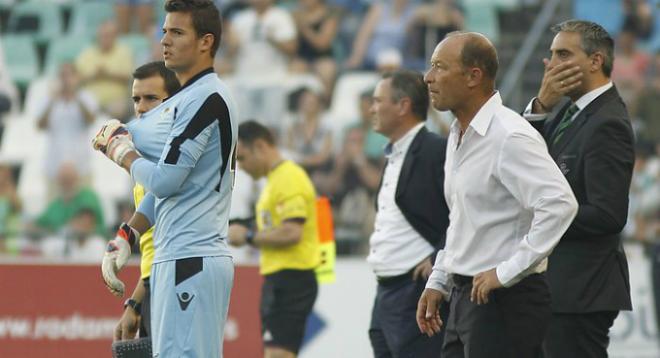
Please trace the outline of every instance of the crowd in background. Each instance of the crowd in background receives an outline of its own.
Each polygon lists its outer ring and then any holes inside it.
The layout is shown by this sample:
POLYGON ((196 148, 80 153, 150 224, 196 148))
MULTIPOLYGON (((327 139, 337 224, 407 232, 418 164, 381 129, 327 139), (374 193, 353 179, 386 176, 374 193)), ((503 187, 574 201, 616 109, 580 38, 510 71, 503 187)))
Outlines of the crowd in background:
MULTIPOLYGON (((331 199, 335 220, 335 232, 339 254, 364 254, 373 225, 374 201, 384 163, 383 148, 388 140, 371 129, 371 94, 380 73, 402 67, 424 71, 433 48, 448 32, 465 29, 466 12, 462 0, 282 0, 219 0, 224 18, 222 46, 216 57, 215 71, 230 85, 238 101, 242 121, 254 119, 270 127, 283 151, 307 170, 319 193, 331 199)), ((128 1, 116 0, 111 15, 90 23, 80 31, 76 23, 75 8, 88 0, 51 1, 58 9, 62 23, 62 32, 45 41, 34 39, 40 65, 39 75, 22 82, 11 70, 14 47, 0 46, 0 131, 0 254, 55 257, 65 255, 74 259, 100 261, 104 241, 132 212, 130 192, 104 206, 103 187, 93 187, 95 153, 90 149, 90 132, 101 119, 118 118, 126 122, 133 118, 131 102, 131 74, 136 66, 162 57, 159 42, 163 14, 158 1, 142 1, 130 6, 128 1), (41 197, 22 198, 18 190, 26 163, 4 160, 6 138, 1 131, 13 121, 30 121, 46 145, 32 146, 33 137, 20 138, 27 151, 44 148, 45 154, 38 156, 46 189, 41 197), (55 55, 56 41, 72 36, 73 30, 84 32, 71 51, 55 55), (25 212, 26 198, 39 212, 25 212)), ((645 1, 622 1, 625 11, 616 44, 613 79, 629 109, 637 137, 637 158, 631 194, 630 218, 626 233, 631 239, 660 245, 660 117, 660 54, 637 44, 653 36, 655 9, 645 1)), ((37 0, 14 1, 0 12, 1 25, 0 44, 13 36, 38 30, 41 25, 25 17, 16 19, 19 5, 37 0)), ((237 177, 237 216, 247 216, 254 199, 253 183, 245 176, 237 177)), ((451 120, 450 114, 431 112, 426 126, 439 133, 445 133, 451 120)))

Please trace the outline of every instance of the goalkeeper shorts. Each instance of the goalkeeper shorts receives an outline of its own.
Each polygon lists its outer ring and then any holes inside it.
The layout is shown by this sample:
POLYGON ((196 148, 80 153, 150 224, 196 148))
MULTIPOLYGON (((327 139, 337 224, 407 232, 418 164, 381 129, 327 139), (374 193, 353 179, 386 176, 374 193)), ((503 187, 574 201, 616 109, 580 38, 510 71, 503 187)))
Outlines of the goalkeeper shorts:
POLYGON ((154 263, 152 267, 151 282, 151 333, 154 357, 222 357, 222 343, 234 273, 234 266, 230 256, 214 256, 212 257, 197 257, 154 263))

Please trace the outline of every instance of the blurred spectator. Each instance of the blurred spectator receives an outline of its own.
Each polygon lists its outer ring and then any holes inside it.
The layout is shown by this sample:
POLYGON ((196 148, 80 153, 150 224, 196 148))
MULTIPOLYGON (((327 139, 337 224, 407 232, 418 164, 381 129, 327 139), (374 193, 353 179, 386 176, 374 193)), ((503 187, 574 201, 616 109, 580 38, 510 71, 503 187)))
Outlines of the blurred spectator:
POLYGON ((358 33, 354 43, 350 58, 346 61, 346 68, 351 69, 363 68, 362 69, 372 70, 376 68, 376 61, 378 54, 386 50, 395 49, 400 53, 404 53, 406 36, 407 31, 412 22, 414 14, 415 4, 413 0, 390 0, 374 2, 371 6, 358 33))
POLYGON ((421 65, 422 70, 426 65, 426 59, 429 59, 437 43, 444 39, 445 35, 451 32, 463 29, 464 23, 464 19, 463 10, 455 0, 434 0, 420 5, 415 9, 412 27, 410 32, 408 53, 415 63, 421 65))
MULTIPOLYGON (((123 223, 128 223, 134 213, 136 209, 133 201, 129 200, 121 200, 116 203, 116 208, 117 216, 114 223, 110 226, 111 230, 110 230, 109 234, 115 234, 114 228, 118 228, 123 223)), ((140 252, 134 252, 139 253, 140 252)))
POLYGON ((21 201, 17 194, 15 180, 11 165, 3 162, 0 166, 0 253, 5 251, 5 245, 6 239, 14 236, 17 230, 17 221, 20 216, 22 205, 21 201))
POLYGON ((652 5, 646 0, 623 0, 624 16, 623 31, 630 31, 637 38, 647 40, 653 35, 654 21, 652 5))
POLYGON ((16 110, 18 102, 18 92, 12 81, 11 76, 5 64, 3 47, 0 38, 0 144, 1 142, 4 128, 5 114, 11 110, 16 110))
POLYGON ((625 229, 628 235, 645 246, 646 252, 650 255, 651 267, 651 278, 654 296, 657 328, 660 332, 660 187, 657 183, 660 179, 660 162, 655 152, 653 144, 641 141, 637 144, 635 168, 631 184, 629 221, 625 229))
MULTIPOLYGON (((321 95, 309 88, 301 88, 292 93, 289 100, 292 110, 295 114, 295 120, 287 131, 286 140, 286 147, 294 155, 294 160, 306 170, 316 186, 320 177, 330 169, 333 145, 331 131, 325 122, 326 118, 323 113, 323 107, 321 95)), ((319 193, 324 194, 320 189, 319 193)))
POLYGON ((333 57, 333 45, 338 29, 338 13, 326 5, 326 0, 300 0, 298 9, 293 14, 299 36, 296 56, 292 64, 292 70, 296 72, 306 72, 313 71, 321 80, 325 88, 325 98, 329 99, 332 92, 337 70, 337 66, 333 57))
MULTIPOLYGON (((660 50, 654 56, 648 83, 642 91, 636 106, 637 110, 637 114, 636 118, 640 120, 638 135, 641 139, 645 140, 660 146, 660 56, 660 50)), ((660 150, 655 151, 660 154, 660 150)))
POLYGON ((123 119, 128 115, 129 82, 133 67, 131 49, 117 42, 117 25, 112 21, 107 21, 98 27, 97 38, 97 43, 86 49, 80 54, 76 61, 77 69, 81 75, 84 88, 90 91, 96 98, 102 110, 114 118, 123 119))
POLYGON ((84 177, 90 177, 90 156, 88 128, 95 120, 95 116, 98 109, 94 97, 88 92, 80 89, 80 82, 76 69, 72 63, 63 63, 60 67, 56 86, 50 95, 44 98, 38 111, 38 128, 47 132, 46 174, 49 180, 53 182, 62 163, 69 161, 75 163, 78 174, 84 177))
POLYGON ((359 108, 360 118, 350 127, 359 127, 364 134, 363 151, 368 160, 375 160, 382 161, 384 157, 383 151, 388 142, 387 138, 381 134, 374 131, 373 128, 373 118, 370 109, 372 104, 372 100, 374 89, 369 89, 360 93, 359 104, 359 108))
POLYGON ((95 231, 96 226, 96 217, 93 209, 85 207, 78 209, 68 222, 66 226, 58 235, 50 236, 44 239, 41 246, 41 250, 44 256, 56 258, 66 258, 74 262, 100 263, 106 244, 106 240, 95 231))
POLYGON ((395 49, 391 48, 380 52, 376 58, 376 71, 382 74, 394 71, 401 68, 403 64, 403 58, 401 53, 395 49))
POLYGON ((240 110, 241 118, 254 118, 271 127, 280 128, 279 123, 284 113, 284 90, 281 83, 286 79, 289 66, 289 57, 295 54, 296 48, 296 30, 293 18, 286 10, 273 6, 273 0, 250 0, 250 8, 241 11, 232 19, 229 27, 227 55, 232 60, 235 78, 236 96, 240 110))
POLYGON ((138 28, 140 32, 148 36, 151 29, 152 29, 154 20, 154 0, 115 0, 115 11, 118 30, 122 35, 131 32, 132 20, 137 18, 138 28))
POLYGON ((32 225, 28 229, 31 231, 37 231, 33 234, 41 234, 46 233, 55 234, 59 233, 72 218, 83 208, 87 208, 93 211, 95 216, 95 232, 102 236, 105 235, 104 219, 100 201, 97 195, 91 188, 81 185, 79 177, 76 168, 72 163, 66 162, 60 166, 57 179, 57 185, 58 189, 57 196, 47 206, 32 225))
POLYGON ((324 190, 331 196, 333 204, 338 251, 342 252, 346 251, 350 252, 363 251, 366 247, 367 239, 373 230, 373 221, 375 216, 374 197, 380 182, 383 160, 382 155, 378 158, 368 157, 365 152, 367 133, 362 126, 355 126, 347 129, 342 147, 335 159, 332 170, 319 186, 319 191, 323 190, 320 186, 325 186, 324 190))
POLYGON ((81 208, 70 221, 68 225, 68 230, 69 237, 67 237, 68 247, 68 255, 73 261, 100 262, 105 248, 106 240, 96 232, 97 224, 96 216, 93 208, 81 208))
POLYGON ((650 60, 648 55, 636 47, 637 40, 632 32, 623 30, 619 35, 616 43, 615 52, 615 60, 611 77, 624 101, 628 107, 632 116, 635 116, 636 112, 635 106, 637 97, 644 85, 644 79, 650 60))

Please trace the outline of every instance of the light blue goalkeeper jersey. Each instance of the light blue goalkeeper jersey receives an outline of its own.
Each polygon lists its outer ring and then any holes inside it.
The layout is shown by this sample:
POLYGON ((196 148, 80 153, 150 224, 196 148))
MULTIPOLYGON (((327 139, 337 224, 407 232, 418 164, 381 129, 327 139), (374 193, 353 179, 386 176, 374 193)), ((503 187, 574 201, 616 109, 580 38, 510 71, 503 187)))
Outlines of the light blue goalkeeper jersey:
POLYGON ((148 191, 138 210, 146 216, 155 227, 154 235, 155 263, 165 261, 193 257, 230 255, 226 242, 228 220, 234 176, 234 153, 238 130, 236 106, 226 86, 210 68, 193 77, 176 94, 128 125, 136 148, 143 156, 131 165, 131 177, 148 191))

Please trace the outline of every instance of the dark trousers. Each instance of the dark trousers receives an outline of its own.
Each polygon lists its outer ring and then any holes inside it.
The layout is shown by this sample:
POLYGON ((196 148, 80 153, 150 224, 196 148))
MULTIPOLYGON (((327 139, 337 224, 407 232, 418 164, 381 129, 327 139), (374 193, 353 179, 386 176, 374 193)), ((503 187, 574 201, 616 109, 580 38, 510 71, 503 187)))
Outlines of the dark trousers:
POLYGON ((513 286, 492 291, 486 304, 478 305, 469 301, 472 287, 472 277, 454 275, 455 286, 451 293, 449 318, 446 324, 445 340, 442 352, 442 358, 538 358, 541 353, 541 344, 551 316, 550 295, 547 280, 544 274, 532 274, 513 286))
POLYGON ((605 311, 601 312, 574 314, 570 313, 566 314, 558 313, 554 313, 543 345, 543 354, 544 358, 603 358, 608 356, 607 349, 609 342, 609 330, 618 314, 618 311, 605 311))
MULTIPOLYGON (((443 340, 443 332, 432 337, 421 334, 416 322, 416 314, 417 304, 426 284, 425 280, 413 281, 411 273, 397 278, 379 282, 373 309, 369 335, 375 358, 402 358, 406 357, 415 358, 440 357, 443 340)), ((448 306, 444 305, 441 309, 441 316, 443 320, 447 317, 448 306)))
POLYGON ((151 298, 149 276, 143 280, 145 292, 143 299, 141 303, 140 315, 141 319, 140 318, 139 337, 142 338, 148 337, 150 336, 149 332, 151 327, 150 306, 150 300, 151 298))
POLYGON ((650 258, 652 270, 651 272, 652 284, 654 296, 654 300, 656 316, 656 324, 659 333, 660 331, 660 244, 657 243, 650 246, 651 252, 650 258))

